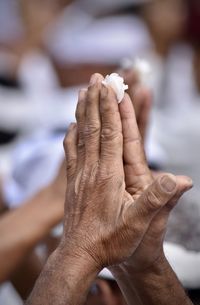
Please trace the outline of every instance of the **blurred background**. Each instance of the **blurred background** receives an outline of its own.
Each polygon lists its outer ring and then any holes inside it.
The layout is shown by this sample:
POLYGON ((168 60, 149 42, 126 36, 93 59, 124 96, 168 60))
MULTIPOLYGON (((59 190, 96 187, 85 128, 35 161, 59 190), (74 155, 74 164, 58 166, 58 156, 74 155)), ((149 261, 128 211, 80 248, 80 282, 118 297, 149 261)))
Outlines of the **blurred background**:
MULTIPOLYGON (((64 156, 62 146, 63 138, 69 124, 74 121, 78 90, 87 85, 92 73, 99 72, 105 76, 119 69, 125 59, 143 58, 151 64, 152 74, 148 85, 152 93, 153 101, 145 142, 147 158, 152 168, 190 176, 194 182, 195 188, 184 197, 181 203, 175 210, 170 220, 166 241, 167 252, 184 286, 189 289, 197 305, 200 286, 200 220, 200 4, 199 0, 42 0, 0 0, 0 210, 2 215, 12 209, 17 209, 54 180, 57 175, 64 156), (176 247, 181 246, 181 253, 176 247)), ((20 305, 32 287, 24 288, 28 280, 19 278, 15 281, 10 278, 0 286, 0 305, 20 305)), ((54 237, 59 236, 61 228, 57 227, 50 233, 54 237)))

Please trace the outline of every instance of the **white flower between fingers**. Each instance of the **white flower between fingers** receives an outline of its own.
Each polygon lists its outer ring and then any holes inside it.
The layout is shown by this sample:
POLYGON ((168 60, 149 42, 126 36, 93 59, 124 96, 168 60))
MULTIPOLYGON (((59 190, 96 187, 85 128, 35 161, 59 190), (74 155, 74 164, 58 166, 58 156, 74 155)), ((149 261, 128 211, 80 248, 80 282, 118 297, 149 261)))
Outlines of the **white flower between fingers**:
POLYGON ((116 73, 112 73, 112 74, 106 76, 104 80, 101 82, 106 86, 110 86, 115 92, 117 97, 118 103, 121 103, 122 99, 123 101, 125 90, 127 90, 129 86, 124 84, 124 79, 121 77, 116 73))

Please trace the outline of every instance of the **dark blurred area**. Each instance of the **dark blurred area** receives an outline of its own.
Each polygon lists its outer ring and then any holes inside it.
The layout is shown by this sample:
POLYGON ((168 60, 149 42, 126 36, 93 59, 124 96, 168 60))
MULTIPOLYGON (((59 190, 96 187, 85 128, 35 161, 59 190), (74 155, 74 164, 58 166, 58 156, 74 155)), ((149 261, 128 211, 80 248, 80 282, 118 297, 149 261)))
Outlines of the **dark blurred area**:
MULTIPOLYGON (((200 304, 200 220, 200 107, 200 0, 194 0, 29 0, 0 0, 0 208, 1 216, 28 203, 41 191, 56 180, 56 188, 59 194, 62 182, 58 179, 60 167, 64 157, 62 146, 63 137, 70 123, 75 121, 75 111, 78 91, 88 83, 91 75, 96 72, 106 75, 118 70, 126 59, 133 60, 138 57, 146 60, 151 66, 152 74, 147 86, 151 89, 153 96, 153 103, 145 143, 147 159, 157 169, 190 176, 195 184, 195 189, 184 198, 171 217, 166 238, 166 247, 169 259, 185 288, 190 290, 196 304, 200 304)), ((0 287, 0 304, 9 305, 19 305, 29 294, 45 260, 58 243, 62 230, 62 224, 50 229, 44 241, 34 246, 34 250, 15 270, 0 287)), ((107 305, 123 305, 123 299, 112 278, 99 280, 106 283, 102 287, 102 292, 98 296, 91 291, 87 304, 104 304, 104 294, 109 290, 107 305)))

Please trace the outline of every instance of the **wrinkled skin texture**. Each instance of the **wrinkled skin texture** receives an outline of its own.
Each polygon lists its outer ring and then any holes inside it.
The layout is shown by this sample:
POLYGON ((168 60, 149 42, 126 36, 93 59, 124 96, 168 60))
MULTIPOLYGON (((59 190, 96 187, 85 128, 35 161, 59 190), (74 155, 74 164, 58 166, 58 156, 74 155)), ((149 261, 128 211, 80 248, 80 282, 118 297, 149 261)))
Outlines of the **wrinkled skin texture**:
MULTIPOLYGON (((139 131, 137 125, 132 102, 127 94, 119 107, 114 93, 111 88, 102 85, 103 76, 96 74, 91 77, 89 88, 80 92, 76 114, 77 124, 72 124, 64 141, 64 146, 66 154, 67 172, 67 188, 65 206, 64 230, 61 242, 49 259, 41 274, 29 299, 27 304, 32 305, 46 304, 73 305, 84 304, 88 291, 100 270, 105 266, 112 266, 113 271, 126 266, 132 266, 135 272, 152 264, 162 253, 161 247, 166 218, 163 218, 163 210, 171 208, 176 200, 191 184, 187 177, 178 177, 168 174, 163 174, 155 179, 148 168, 139 131), (151 243, 155 235, 155 243, 151 243)), ((131 305, 135 297, 133 283, 128 281, 126 292, 131 305)), ((178 282, 169 272, 169 281, 178 282)), ((181 287, 181 303, 184 297, 181 287)), ((162 287, 166 287, 165 280, 162 287)), ((147 291, 147 300, 150 293, 147 291)))
POLYGON ((103 79, 101 75, 95 74, 92 78, 88 89, 80 92, 76 115, 77 119, 77 126, 72 124, 64 142, 67 159, 68 189, 66 200, 66 218, 62 245, 66 244, 77 253, 77 256, 87 256, 91 257, 99 268, 111 265, 115 265, 127 259, 135 252, 148 228, 150 223, 162 206, 177 193, 177 180, 174 176, 166 175, 154 181, 146 162, 141 139, 137 126, 131 101, 126 94, 120 110, 114 92, 101 84, 103 79), (161 182, 170 186, 169 190, 162 188, 161 182), (123 134, 127 128, 132 135, 123 134), (132 108, 123 109, 127 105, 132 108), (131 114, 131 119, 125 118, 131 114))
MULTIPOLYGON (((132 102, 128 96, 125 96, 123 103, 120 104, 120 113, 122 121, 123 136, 124 142, 123 148, 124 162, 124 167, 126 187, 127 190, 133 197, 138 196, 151 184, 153 180, 157 179, 165 174, 158 174, 153 177, 147 169, 139 132, 137 128, 136 119, 133 107, 132 102), (138 159, 135 157, 138 156, 138 159)), ((177 176, 176 178, 177 188, 175 194, 159 212, 155 216, 152 220, 150 225, 144 236, 142 241, 137 249, 129 259, 123 264, 131 266, 131 270, 140 271, 151 266, 151 264, 163 256, 163 243, 168 220, 171 211, 182 195, 192 187, 192 181, 189 177, 183 176, 177 176)), ((122 263, 121 267, 123 267, 122 263)))

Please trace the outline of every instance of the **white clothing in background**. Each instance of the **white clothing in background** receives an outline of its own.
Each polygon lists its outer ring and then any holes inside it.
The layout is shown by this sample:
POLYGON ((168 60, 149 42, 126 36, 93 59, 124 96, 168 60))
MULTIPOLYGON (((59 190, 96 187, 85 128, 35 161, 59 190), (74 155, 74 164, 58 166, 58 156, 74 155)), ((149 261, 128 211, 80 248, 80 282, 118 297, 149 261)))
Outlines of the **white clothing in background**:
POLYGON ((3 184, 3 195, 6 202, 10 208, 13 208, 21 205, 28 199, 48 184, 53 181, 57 174, 62 161, 64 158, 64 154, 63 145, 64 133, 60 135, 47 133, 44 133, 33 136, 19 144, 13 152, 12 157, 11 170, 4 179, 3 184))
POLYGON ((76 5, 72 5, 67 7, 62 15, 45 33, 44 39, 50 53, 59 61, 64 64, 81 64, 86 63, 119 64, 122 59, 133 54, 137 54, 149 48, 151 43, 146 27, 141 19, 133 15, 127 16, 112 16, 95 19, 81 10, 76 5))
POLYGON ((3 305, 23 305, 23 302, 20 297, 16 291, 13 287, 11 283, 7 282, 5 283, 0 285, 0 304, 3 305))
POLYGON ((35 95, 40 91, 45 92, 51 92, 59 88, 59 82, 52 64, 50 60, 46 55, 39 51, 35 50, 27 54, 23 59, 18 71, 18 80, 20 84, 25 91, 35 95))
POLYGON ((162 164, 167 171, 171 171, 176 173, 189 175, 194 180, 195 188, 198 189, 200 194, 200 125, 200 95, 197 90, 194 77, 193 68, 193 52, 188 46, 178 46, 172 50, 170 55, 165 64, 163 64, 163 84, 160 84, 161 88, 156 97, 156 101, 153 119, 154 127, 152 136, 157 143, 161 146, 165 153, 165 158, 162 164))
POLYGON ((22 62, 18 74, 22 89, 10 90, 0 87, 0 128, 10 131, 16 130, 26 134, 41 130, 48 130, 58 128, 65 128, 69 123, 74 121, 78 93, 79 87, 75 87, 67 89, 59 88, 57 78, 50 60, 44 55, 38 52, 34 52, 27 55, 22 62))

